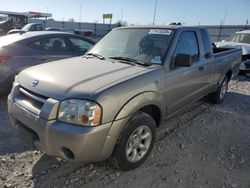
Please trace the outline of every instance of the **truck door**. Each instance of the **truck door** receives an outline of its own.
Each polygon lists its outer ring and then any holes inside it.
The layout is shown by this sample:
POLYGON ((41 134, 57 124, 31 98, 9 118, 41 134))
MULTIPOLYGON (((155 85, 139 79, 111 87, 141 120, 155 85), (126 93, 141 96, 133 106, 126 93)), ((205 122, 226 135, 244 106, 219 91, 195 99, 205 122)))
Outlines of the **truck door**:
POLYGON ((204 65, 200 59, 200 49, 197 35, 196 31, 182 31, 179 36, 171 61, 169 65, 169 71, 166 75, 166 86, 165 95, 167 103, 168 114, 170 114, 192 102, 198 99, 201 95, 204 84, 202 81, 202 78, 204 74, 204 65), (176 65, 175 60, 178 54, 183 54, 191 56, 191 66, 180 66, 176 65))

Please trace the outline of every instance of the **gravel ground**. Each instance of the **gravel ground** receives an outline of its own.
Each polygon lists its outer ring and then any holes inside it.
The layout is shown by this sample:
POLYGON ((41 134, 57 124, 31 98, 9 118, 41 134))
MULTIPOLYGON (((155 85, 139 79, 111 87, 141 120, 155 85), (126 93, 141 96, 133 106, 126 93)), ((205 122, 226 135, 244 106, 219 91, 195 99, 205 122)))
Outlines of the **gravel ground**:
POLYGON ((92 164, 70 163, 57 158, 51 157, 38 151, 28 151, 22 144, 18 138, 17 134, 10 125, 7 115, 6 106, 6 98, 1 98, 0 104, 0 187, 98 187, 157 187, 180 188, 184 187, 191 188, 250 188, 250 113, 249 109, 250 105, 250 78, 241 76, 235 79, 230 82, 228 94, 223 104, 217 105, 212 105, 203 100, 196 103, 181 113, 173 117, 166 122, 166 126, 159 128, 157 134, 157 141, 149 159, 139 168, 135 170, 127 172, 120 171, 109 165, 108 161, 102 163, 92 164))

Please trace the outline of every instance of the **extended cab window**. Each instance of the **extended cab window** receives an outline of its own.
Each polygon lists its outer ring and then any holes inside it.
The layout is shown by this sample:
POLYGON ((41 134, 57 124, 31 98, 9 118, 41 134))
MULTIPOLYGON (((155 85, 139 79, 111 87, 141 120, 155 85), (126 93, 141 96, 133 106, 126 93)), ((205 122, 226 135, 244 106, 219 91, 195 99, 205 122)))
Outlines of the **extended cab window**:
POLYGON ((211 47, 212 45, 207 33, 205 29, 202 29, 200 30, 201 34, 203 46, 205 59, 206 58, 210 58, 212 54, 211 53, 211 47))
MULTIPOLYGON (((190 55, 192 58, 192 62, 194 62, 198 61, 199 57, 199 51, 197 38, 195 32, 191 31, 185 31, 187 32, 182 32, 179 38, 174 54, 174 56, 178 56, 176 55, 181 54, 190 55)), ((176 65, 172 65, 172 68, 176 67, 174 66, 176 65)))

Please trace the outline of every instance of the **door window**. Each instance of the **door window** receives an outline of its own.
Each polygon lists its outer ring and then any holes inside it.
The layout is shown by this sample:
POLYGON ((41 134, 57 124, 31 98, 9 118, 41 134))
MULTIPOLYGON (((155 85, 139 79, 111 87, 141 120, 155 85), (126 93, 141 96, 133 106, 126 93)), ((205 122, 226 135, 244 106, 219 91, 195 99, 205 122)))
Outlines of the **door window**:
MULTIPOLYGON (((187 32, 182 32, 180 36, 175 50, 174 57, 178 54, 182 54, 191 55, 192 59, 192 62, 195 62, 199 60, 199 50, 198 43, 196 35, 193 31, 185 31, 187 32)), ((173 67, 175 67, 174 64, 173 67)))
POLYGON ((90 49, 93 45, 94 44, 89 43, 89 42, 79 38, 71 37, 69 39, 71 43, 73 51, 77 52, 84 53, 90 49))
POLYGON ((33 42, 29 45, 31 48, 40 49, 38 50, 53 51, 65 51, 69 50, 68 46, 67 46, 65 41, 64 38, 60 37, 48 37, 46 38, 42 38, 33 42))

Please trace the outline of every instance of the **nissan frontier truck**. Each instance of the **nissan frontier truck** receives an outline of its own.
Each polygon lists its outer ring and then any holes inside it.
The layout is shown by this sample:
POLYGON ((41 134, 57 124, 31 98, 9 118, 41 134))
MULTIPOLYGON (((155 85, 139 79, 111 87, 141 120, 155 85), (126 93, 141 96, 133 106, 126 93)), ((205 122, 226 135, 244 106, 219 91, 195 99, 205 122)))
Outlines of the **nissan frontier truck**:
POLYGON ((168 118, 190 104, 206 96, 214 103, 221 103, 226 96, 229 80, 238 73, 242 53, 240 49, 217 48, 212 46, 206 29, 198 27, 168 26, 134 26, 113 29, 89 51, 83 56, 40 65, 23 70, 15 79, 12 90, 8 97, 8 110, 12 124, 19 132, 26 144, 53 156, 57 156, 69 161, 79 161, 85 163, 102 161, 111 157, 118 168, 125 171, 137 168, 147 159, 153 147, 156 136, 156 129, 162 125, 168 118))

